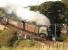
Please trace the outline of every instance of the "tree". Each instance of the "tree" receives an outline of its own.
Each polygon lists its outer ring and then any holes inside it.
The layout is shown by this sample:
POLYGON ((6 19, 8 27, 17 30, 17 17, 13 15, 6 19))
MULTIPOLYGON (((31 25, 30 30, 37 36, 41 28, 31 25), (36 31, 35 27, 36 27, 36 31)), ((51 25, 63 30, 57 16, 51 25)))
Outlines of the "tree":
MULTIPOLYGON (((58 24, 59 23, 60 24, 65 22, 64 18, 65 20, 65 8, 66 10, 64 3, 63 3, 59 1, 53 2, 49 1, 51 2, 45 2, 38 6, 40 7, 37 9, 36 10, 34 5, 34 9, 31 10, 35 11, 35 10, 40 12, 41 13, 45 15, 50 19, 51 23, 52 24, 58 24)), ((60 26, 56 26, 56 30, 59 30, 57 31, 56 31, 57 35, 56 33, 57 37, 60 37, 61 33, 60 35, 60 26)), ((55 26, 56 25, 51 25, 51 35, 52 33, 55 37, 55 26)), ((36 7, 38 7, 37 5, 36 7)))
POLYGON ((68 5, 68 0, 62 0, 62 2, 66 5, 68 5))
MULTIPOLYGON (((50 19, 51 23, 62 23, 62 22, 64 18, 65 7, 64 3, 63 3, 59 1, 53 2, 49 1, 51 2, 45 2, 40 5, 35 7, 35 5, 33 10, 39 11, 41 13, 45 15, 50 19), (37 7, 40 7, 38 9, 34 9, 37 7)), ((31 8, 33 8, 32 6, 31 8)))
POLYGON ((0 16, 6 16, 6 13, 4 9, 2 8, 0 8, 0 16))
POLYGON ((67 3, 68 0, 62 0, 62 1, 65 5, 66 6, 65 9, 66 7, 65 16, 65 22, 68 23, 68 1, 67 3))

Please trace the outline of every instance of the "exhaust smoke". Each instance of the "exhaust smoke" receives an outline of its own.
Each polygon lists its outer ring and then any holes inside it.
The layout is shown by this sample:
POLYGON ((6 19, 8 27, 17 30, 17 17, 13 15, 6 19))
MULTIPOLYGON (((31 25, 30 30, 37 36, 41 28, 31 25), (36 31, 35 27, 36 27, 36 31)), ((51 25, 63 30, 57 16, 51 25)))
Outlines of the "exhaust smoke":
MULTIPOLYGON (((11 14, 14 13, 18 18, 27 22, 35 22, 36 23, 36 25, 45 25, 49 27, 50 26, 50 21, 47 16, 46 16, 42 14, 38 11, 35 12, 30 10, 30 7, 27 6, 38 5, 44 2, 41 2, 38 4, 37 1, 39 1, 39 0, 36 0, 36 2, 34 2, 34 1, 30 0, 29 1, 27 0, 24 1, 23 0, 14 0, 12 1, 12 0, 8 0, 7 2, 6 0, 3 0, 5 2, 1 4, 0 2, 0 7, 4 8, 5 11, 6 11, 6 13, 11 14), (28 2, 27 2, 28 1, 28 2)), ((40 28, 42 32, 44 30, 44 32, 46 32, 46 27, 42 27, 40 28)), ((40 1, 42 1, 42 0, 40 0, 40 1)))
POLYGON ((6 7, 6 11, 9 15, 10 14, 14 13, 20 20, 23 20, 27 22, 35 22, 37 26, 38 25, 45 25, 49 26, 50 24, 50 20, 47 18, 48 17, 42 14, 38 11, 35 12, 30 10, 30 7, 24 8, 26 7, 18 6, 12 6, 7 8, 6 7))

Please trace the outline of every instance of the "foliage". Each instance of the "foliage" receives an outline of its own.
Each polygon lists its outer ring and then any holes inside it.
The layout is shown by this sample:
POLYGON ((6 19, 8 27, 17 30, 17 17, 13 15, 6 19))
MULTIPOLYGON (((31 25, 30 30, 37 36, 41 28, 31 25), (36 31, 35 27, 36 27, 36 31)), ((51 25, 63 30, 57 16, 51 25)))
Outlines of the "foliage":
POLYGON ((6 13, 4 9, 2 8, 0 8, 0 16, 6 16, 6 13))
POLYGON ((68 5, 68 0, 62 0, 62 2, 66 5, 68 5))
POLYGON ((22 47, 20 46, 25 47, 30 47, 34 46, 35 43, 31 40, 17 40, 14 45, 14 47, 17 47, 19 46, 22 47))
POLYGON ((36 11, 40 10, 40 8, 39 10, 40 6, 30 6, 31 8, 29 9, 36 11))
POLYGON ((0 33, 0 46, 7 46, 11 44, 12 43, 11 39, 12 41, 13 37, 15 37, 14 33, 16 32, 10 29, 6 29, 0 33))
POLYGON ((60 37, 56 37, 56 40, 59 41, 64 41, 65 38, 62 34, 60 37))
POLYGON ((45 15, 49 18, 52 23, 62 23, 65 16, 64 16, 65 14, 64 13, 65 13, 65 6, 64 3, 61 2, 59 1, 56 1, 56 2, 51 2, 51 1, 40 4, 42 5, 36 6, 36 7, 40 7, 37 9, 35 8, 35 6, 34 7, 32 5, 31 10, 35 11, 36 10, 45 15), (33 9, 34 8, 34 9, 33 9))
POLYGON ((11 50, 11 48, 7 47, 1 47, 0 50, 11 50))
POLYGON ((62 2, 65 4, 66 8, 65 6, 66 9, 65 14, 65 18, 66 20, 64 21, 68 23, 68 0, 62 0, 62 2))

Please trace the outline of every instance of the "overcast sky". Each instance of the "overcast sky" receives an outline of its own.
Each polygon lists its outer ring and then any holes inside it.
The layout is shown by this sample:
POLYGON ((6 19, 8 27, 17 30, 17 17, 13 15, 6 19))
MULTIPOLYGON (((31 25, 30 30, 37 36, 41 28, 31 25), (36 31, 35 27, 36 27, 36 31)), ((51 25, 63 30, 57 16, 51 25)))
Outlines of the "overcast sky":
POLYGON ((49 1, 62 1, 60 0, 0 0, 0 7, 3 7, 7 5, 15 5, 20 6, 18 5, 27 6, 34 5, 38 5, 44 2, 49 1))

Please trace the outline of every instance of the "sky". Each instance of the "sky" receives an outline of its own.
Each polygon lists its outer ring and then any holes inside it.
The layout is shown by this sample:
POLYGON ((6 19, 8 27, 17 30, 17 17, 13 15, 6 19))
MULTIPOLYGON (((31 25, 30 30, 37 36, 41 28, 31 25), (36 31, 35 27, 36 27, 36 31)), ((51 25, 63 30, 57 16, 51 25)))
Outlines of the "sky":
POLYGON ((38 5, 44 2, 49 1, 62 1, 60 0, 0 0, 0 7, 4 7, 8 5, 15 5, 19 6, 22 5, 23 7, 35 5, 38 5))

